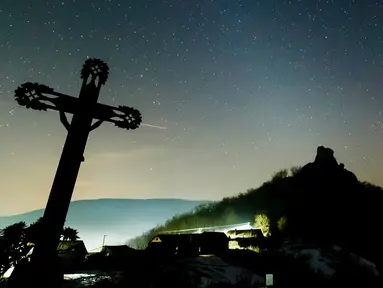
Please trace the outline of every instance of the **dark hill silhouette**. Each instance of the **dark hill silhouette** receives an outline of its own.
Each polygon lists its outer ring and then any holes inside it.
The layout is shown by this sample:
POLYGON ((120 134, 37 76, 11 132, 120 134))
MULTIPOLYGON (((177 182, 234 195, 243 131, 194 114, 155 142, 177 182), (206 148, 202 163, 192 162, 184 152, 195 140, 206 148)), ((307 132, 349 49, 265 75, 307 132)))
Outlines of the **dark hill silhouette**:
POLYGON ((363 188, 360 184, 355 174, 344 168, 344 164, 338 164, 332 149, 321 146, 317 150, 317 154, 314 161, 305 165, 293 179, 292 187, 294 188, 292 203, 286 213, 288 218, 298 224, 297 228, 306 230, 306 236, 326 238, 325 234, 318 235, 317 230, 326 231, 334 239, 336 237, 338 244, 345 245, 348 238, 344 235, 349 235, 351 231, 355 231, 355 222, 351 221, 353 211, 348 210, 352 207, 359 209, 356 200, 360 194, 363 188))
POLYGON ((380 211, 383 201, 383 192, 381 188, 366 182, 360 182, 354 174, 346 169, 343 164, 338 164, 332 149, 321 146, 317 148, 315 160, 300 168, 295 167, 289 170, 282 170, 275 174, 272 179, 256 189, 252 189, 235 197, 225 198, 221 202, 208 204, 200 207, 195 212, 173 217, 163 225, 149 231, 130 243, 141 246, 163 230, 173 230, 207 226, 232 224, 240 222, 253 221, 256 214, 265 214, 270 218, 271 234, 275 237, 280 236, 291 238, 307 238, 325 244, 336 244, 350 251, 358 254, 374 262, 381 267, 383 237, 379 231, 381 215, 380 211), (278 222, 283 217, 286 221, 283 230, 278 229, 278 222))
MULTIPOLYGON (((107 235, 106 239, 106 243, 113 244, 123 244, 127 238, 134 237, 178 214, 184 213, 192 210, 201 204, 209 203, 209 201, 197 201, 177 199, 96 199, 92 200, 83 200, 71 202, 67 219, 66 225, 76 228, 79 232, 80 239, 83 239, 88 249, 92 249, 102 245, 103 235, 107 235)), ((0 229, 12 224, 22 221, 25 221, 27 225, 31 224, 43 215, 43 209, 40 209, 17 215, 0 217, 0 229)))

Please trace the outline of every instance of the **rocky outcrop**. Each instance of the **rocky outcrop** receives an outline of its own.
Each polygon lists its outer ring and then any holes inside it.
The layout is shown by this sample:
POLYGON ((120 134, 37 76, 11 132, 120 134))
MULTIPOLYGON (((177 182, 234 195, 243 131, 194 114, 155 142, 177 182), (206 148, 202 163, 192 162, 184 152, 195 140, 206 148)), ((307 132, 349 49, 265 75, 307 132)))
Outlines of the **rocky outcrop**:
POLYGON ((307 164, 300 170, 294 178, 294 184, 291 193, 289 212, 289 218, 297 224, 295 228, 299 231, 300 236, 305 236, 326 241, 329 234, 336 243, 342 246, 347 247, 350 235, 355 234, 353 221, 350 221, 350 215, 355 212, 358 202, 358 196, 360 192, 360 184, 355 174, 345 168, 344 164, 339 164, 335 157, 332 149, 319 145, 314 161, 307 164))
POLYGON ((334 151, 330 148, 319 146, 314 161, 303 166, 299 174, 300 179, 307 184, 308 183, 314 187, 320 187, 326 184, 336 185, 346 185, 352 187, 358 186, 358 180, 354 173, 346 169, 343 163, 338 164, 338 163, 334 155, 334 151))

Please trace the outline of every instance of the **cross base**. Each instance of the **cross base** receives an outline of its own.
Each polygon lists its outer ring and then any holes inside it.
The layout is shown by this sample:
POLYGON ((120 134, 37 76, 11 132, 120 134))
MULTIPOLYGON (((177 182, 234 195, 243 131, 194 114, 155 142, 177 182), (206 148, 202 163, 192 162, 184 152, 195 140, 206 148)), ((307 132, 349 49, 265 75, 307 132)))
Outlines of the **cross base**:
POLYGON ((18 263, 15 267, 12 273, 7 282, 7 287, 11 288, 42 287, 62 287, 64 279, 64 274, 61 268, 61 263, 58 257, 49 261, 44 262, 46 263, 38 263, 35 261, 25 258, 18 263))

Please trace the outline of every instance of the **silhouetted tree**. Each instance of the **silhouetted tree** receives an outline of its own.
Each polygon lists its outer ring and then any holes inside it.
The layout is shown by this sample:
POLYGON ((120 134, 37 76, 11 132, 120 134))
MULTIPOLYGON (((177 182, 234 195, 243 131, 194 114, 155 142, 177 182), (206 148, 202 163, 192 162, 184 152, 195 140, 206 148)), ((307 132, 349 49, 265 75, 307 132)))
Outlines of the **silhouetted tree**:
POLYGON ((27 251, 29 250, 27 246, 26 227, 25 222, 20 222, 13 224, 6 227, 0 231, 1 243, 1 248, 2 252, 0 258, 1 256, 0 271, 1 275, 7 271, 11 266, 12 264, 16 264, 22 257, 26 255, 27 251))
MULTIPOLYGON (((28 242, 35 243, 38 239, 39 235, 41 234, 40 230, 42 225, 42 217, 40 217, 33 223, 27 228, 27 236, 28 242)), ((77 230, 70 227, 64 227, 61 236, 61 240, 64 241, 75 241, 79 239, 78 232, 77 230)))
POLYGON ((78 232, 77 230, 70 227, 65 227, 62 232, 61 240, 62 239, 64 241, 75 241, 79 239, 78 232))
POLYGON ((258 214, 257 216, 256 214, 254 221, 254 225, 257 229, 261 229, 262 232, 264 236, 270 236, 270 220, 267 215, 263 214, 258 214))
POLYGON ((278 179, 282 179, 288 177, 288 171, 287 169, 283 169, 275 173, 272 177, 272 181, 274 181, 278 179))
POLYGON ((292 176, 295 176, 301 171, 302 167, 298 166, 294 166, 290 168, 290 172, 292 176))
POLYGON ((280 231, 282 232, 286 230, 288 224, 287 222, 287 218, 286 216, 282 216, 278 221, 277 224, 277 226, 279 230, 280 231))
POLYGON ((42 217, 39 217, 34 223, 30 224, 28 228, 27 229, 27 234, 28 242, 32 243, 36 243, 36 241, 38 241, 39 236, 41 233, 40 231, 42 223, 42 217))
MULTIPOLYGON (((41 234, 42 216, 36 221, 28 226, 23 222, 19 222, 8 226, 1 230, 0 231, 0 275, 3 275, 11 266, 15 264, 27 255, 33 244, 37 241, 41 234)), ((69 241, 75 241, 79 238, 77 230, 69 227, 65 227, 62 232, 62 240, 69 241)))

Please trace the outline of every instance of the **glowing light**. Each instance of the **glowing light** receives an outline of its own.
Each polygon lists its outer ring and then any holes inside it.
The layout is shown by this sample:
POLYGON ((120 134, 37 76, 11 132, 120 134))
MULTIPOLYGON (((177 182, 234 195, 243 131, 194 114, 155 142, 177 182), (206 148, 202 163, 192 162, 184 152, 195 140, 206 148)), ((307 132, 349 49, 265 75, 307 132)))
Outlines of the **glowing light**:
POLYGON ((226 229, 221 232, 224 232, 226 234, 228 231, 233 230, 250 230, 255 228, 251 225, 251 223, 249 222, 245 224, 241 224, 237 226, 233 227, 229 228, 231 229, 226 229))
POLYGON ((223 232, 225 233, 230 230, 235 230, 235 229, 239 230, 243 230, 254 229, 250 222, 245 222, 247 223, 242 223, 227 225, 218 226, 204 227, 199 227, 187 229, 180 230, 164 231, 161 233, 170 234, 180 234, 184 233, 199 234, 203 232, 223 232))

